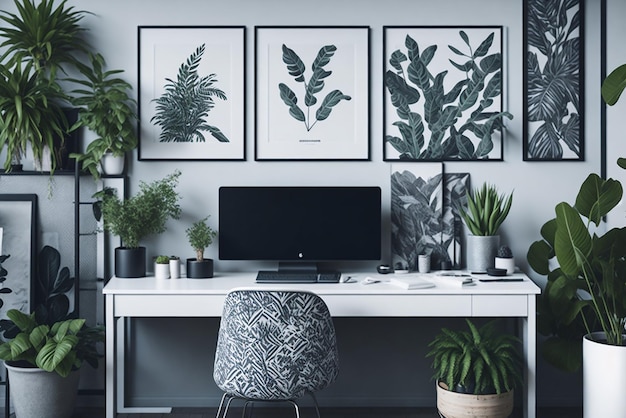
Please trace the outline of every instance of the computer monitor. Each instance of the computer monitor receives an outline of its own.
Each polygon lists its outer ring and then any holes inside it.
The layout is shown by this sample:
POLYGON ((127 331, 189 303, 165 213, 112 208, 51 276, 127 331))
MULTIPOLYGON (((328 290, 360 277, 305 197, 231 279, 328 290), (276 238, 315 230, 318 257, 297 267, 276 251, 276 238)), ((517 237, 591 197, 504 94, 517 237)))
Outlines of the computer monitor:
POLYGON ((337 261, 379 260, 381 255, 381 191, 379 187, 220 187, 219 192, 219 259, 224 260, 249 260, 278 261, 278 269, 315 269, 318 262, 337 261))

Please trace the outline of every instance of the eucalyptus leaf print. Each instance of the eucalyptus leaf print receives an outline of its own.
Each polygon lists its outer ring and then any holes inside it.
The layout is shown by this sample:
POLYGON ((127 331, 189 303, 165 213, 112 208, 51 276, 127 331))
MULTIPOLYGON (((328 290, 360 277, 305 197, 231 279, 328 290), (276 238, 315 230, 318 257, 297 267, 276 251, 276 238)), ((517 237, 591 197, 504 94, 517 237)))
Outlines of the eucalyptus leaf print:
POLYGON ((288 86, 284 83, 279 83, 278 87, 281 99, 289 109, 289 114, 298 121, 304 123, 307 131, 311 131, 316 124, 329 118, 333 108, 343 100, 350 101, 351 97, 336 89, 327 93, 315 111, 314 107, 319 103, 317 94, 323 92, 325 85, 325 81, 333 72, 324 68, 331 60, 338 48, 334 45, 328 45, 321 47, 311 66, 310 75, 307 81, 305 64, 295 51, 283 44, 282 49, 282 59, 286 66, 288 72, 301 87, 304 95, 303 108, 299 103, 298 95, 288 86))
POLYGON ((494 145, 494 135, 504 130, 503 119, 513 117, 510 113, 502 110, 502 58, 500 41, 494 48, 497 30, 502 29, 485 28, 481 30, 445 28, 385 28, 385 36, 393 32, 397 38, 404 33, 403 48, 395 48, 387 58, 388 62, 384 76, 386 104, 390 104, 395 114, 385 111, 385 151, 394 149, 400 160, 454 161, 459 160, 482 160, 498 158, 494 145), (436 33, 443 30, 447 41, 442 44, 420 45, 422 37, 430 42, 436 33))
POLYGON ((205 50, 205 44, 201 44, 180 66, 175 80, 166 77, 165 92, 156 100, 156 113, 151 119, 152 123, 162 128, 160 135, 160 142, 205 142, 204 132, 209 132, 218 142, 229 142, 228 138, 218 127, 207 124, 209 113, 215 106, 214 98, 227 101, 226 93, 213 85, 218 82, 216 74, 211 74, 201 77, 198 73, 198 68, 205 50))

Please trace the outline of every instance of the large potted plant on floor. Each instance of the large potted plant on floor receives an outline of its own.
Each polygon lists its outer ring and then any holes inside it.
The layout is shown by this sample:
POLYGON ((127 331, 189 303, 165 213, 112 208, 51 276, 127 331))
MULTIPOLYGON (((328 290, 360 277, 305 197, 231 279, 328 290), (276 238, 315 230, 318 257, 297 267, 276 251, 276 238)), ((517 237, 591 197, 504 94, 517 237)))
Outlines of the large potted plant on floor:
POLYGON ((509 213, 512 203, 513 194, 499 194, 496 187, 487 183, 483 183, 482 187, 474 190, 472 194, 467 196, 467 207, 459 206, 459 213, 470 233, 467 237, 467 270, 478 273, 485 273, 488 268, 493 267, 500 242, 498 231, 501 225, 509 213))
POLYGON ((472 321, 466 319, 468 330, 460 331, 443 328, 429 345, 430 349, 426 357, 433 357, 432 367, 435 371, 437 398, 437 407, 441 415, 446 418, 478 417, 487 418, 506 418, 512 413, 514 400, 513 388, 522 382, 521 374, 522 362, 519 350, 520 342, 516 337, 498 331, 493 320, 478 328, 472 321))
POLYGON ((209 278, 213 277, 214 264, 212 259, 204 259, 204 251, 213 241, 217 233, 206 223, 208 217, 196 222, 186 230, 187 237, 191 246, 196 253, 196 258, 188 258, 186 261, 187 278, 209 278))
MULTIPOLYGON (((626 369, 626 338, 625 334, 626 316, 626 228, 613 228, 605 232, 604 217, 620 203, 623 195, 623 186, 618 180, 604 179, 592 172, 581 185, 573 206, 566 202, 557 203, 555 210, 556 217, 545 223, 541 229, 542 239, 531 244, 527 256, 529 264, 534 271, 547 277, 547 283, 538 302, 538 329, 546 338, 542 348, 543 356, 561 370, 575 371, 583 367, 583 414, 585 418, 615 416, 622 416, 626 410, 626 399, 622 396, 626 389, 626 375, 619 371, 626 369)), ((608 105, 615 104, 626 86, 626 64, 614 70, 602 84, 602 96, 608 105)), ((626 159, 618 158, 618 165, 626 169, 626 159)))
POLYGON ((99 54, 90 54, 90 66, 79 63, 78 67, 84 78, 73 78, 69 80, 81 86, 72 91, 72 103, 79 107, 78 118, 72 129, 84 127, 97 136, 87 146, 84 153, 76 153, 69 155, 82 164, 83 170, 89 171, 96 180, 100 177, 99 167, 105 175, 123 174, 126 153, 136 148, 137 144, 137 138, 134 124, 137 118, 134 100, 130 98, 129 93, 133 87, 128 83, 117 76, 124 70, 104 70, 105 62, 103 57, 99 54))
POLYGON ((20 418, 39 418, 44 417, 67 418, 72 417, 78 386, 79 370, 85 362, 94 367, 98 367, 98 360, 101 356, 97 349, 98 343, 104 342, 104 331, 100 328, 85 326, 85 319, 67 319, 50 325, 38 323, 34 313, 28 315, 12 308, 7 313, 8 318, 18 327, 19 333, 13 338, 0 344, 0 359, 4 360, 9 376, 11 397, 15 410, 15 415, 20 418))
POLYGON ((125 199, 119 197, 106 188, 95 196, 102 199, 101 207, 104 230, 120 237, 123 245, 115 249, 115 273, 116 277, 131 278, 142 277, 146 275, 146 248, 139 245, 141 240, 148 235, 161 233, 165 231, 165 225, 168 219, 172 218, 176 219, 180 218, 181 209, 178 203, 180 196, 175 189, 181 172, 177 170, 175 172, 161 179, 148 184, 142 181, 139 184, 139 191, 135 196, 125 199))
POLYGON ((0 58, 0 147, 6 147, 5 169, 10 170, 12 165, 18 168, 26 150, 32 150, 36 166, 48 169, 52 174, 67 156, 66 150, 74 145, 65 143, 69 128, 67 96, 59 83, 59 75, 80 62, 81 55, 90 49, 82 34, 86 30, 79 25, 86 12, 67 7, 64 0, 56 7, 53 0, 15 0, 16 13, 0 10, 0 18, 5 25, 0 26, 0 38, 4 39, 0 46, 5 51, 0 58))

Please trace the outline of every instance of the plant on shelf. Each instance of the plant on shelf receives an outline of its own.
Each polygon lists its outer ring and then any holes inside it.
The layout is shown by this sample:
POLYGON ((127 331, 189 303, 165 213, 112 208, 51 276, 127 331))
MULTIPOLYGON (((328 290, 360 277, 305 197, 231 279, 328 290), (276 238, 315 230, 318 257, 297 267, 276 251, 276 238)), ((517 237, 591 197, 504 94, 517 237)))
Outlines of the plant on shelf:
POLYGON ((495 260, 495 267, 497 268, 506 269, 506 274, 510 274, 514 273, 515 269, 515 259, 511 250, 508 246, 501 246, 498 250, 495 260))
POLYGON ((103 218, 103 226, 104 230, 120 237, 124 246, 116 248, 116 277, 140 277, 145 275, 145 247, 140 247, 140 241, 145 237, 152 234, 159 234, 165 231, 165 224, 169 218, 178 219, 181 213, 181 209, 178 202, 180 197, 176 189, 181 172, 177 170, 162 179, 148 183, 141 181, 139 185, 139 193, 127 199, 121 199, 114 193, 106 189, 97 193, 94 197, 102 199, 101 209, 103 218), (136 250, 134 256, 128 263, 124 262, 122 254, 127 249, 136 250), (130 272, 122 274, 117 268, 122 268, 126 267, 130 268, 130 272))
POLYGON ((462 206, 459 209, 460 215, 471 233, 476 236, 492 236, 497 234, 500 227, 503 222, 508 215, 511 207, 513 194, 505 195, 500 195, 496 187, 483 182, 482 188, 473 190, 473 194, 467 196, 467 209, 462 206))
MULTIPOLYGON (((512 335, 499 332, 495 326, 495 322, 491 321, 480 327, 466 319, 469 330, 459 331, 444 328, 429 344, 430 350, 426 357, 432 357, 432 366, 437 384, 438 407, 444 416, 449 416, 441 399, 450 396, 449 391, 468 395, 455 397, 456 406, 466 402, 476 402, 476 395, 486 395, 505 403, 508 413, 497 416, 508 416, 513 408, 513 390, 518 384, 522 384, 522 364, 518 339, 512 335), (495 396, 506 393, 506 396, 495 396)), ((486 413, 481 411, 480 416, 490 416, 486 413)))
POLYGON ((204 259, 204 251, 213 241, 217 234, 207 223, 208 216, 194 223, 191 227, 187 228, 186 232, 190 245, 196 253, 196 258, 191 258, 187 259, 187 277, 213 277, 213 259, 204 259))
POLYGON ((14 0, 18 13, 0 11, 0 18, 6 25, 0 27, 0 37, 5 39, 0 45, 5 50, 0 59, 0 147, 6 147, 5 169, 10 171, 12 163, 18 166, 27 149, 31 148, 36 163, 43 167, 43 159, 47 148, 50 152, 50 172, 53 173, 62 158, 61 152, 66 148, 65 139, 69 129, 69 123, 63 109, 69 102, 59 83, 59 72, 63 72, 80 62, 82 53, 86 53, 89 47, 82 34, 86 30, 79 25, 86 12, 67 7, 65 0, 55 7, 54 0, 14 0))
POLYGON ((160 255, 155 258, 155 267, 154 265, 155 271, 154 271, 156 279, 166 279, 170 277, 170 257, 165 255, 160 255))
POLYGON ((104 156, 109 153, 116 157, 124 157, 127 152, 136 148, 137 142, 134 123, 137 118, 135 107, 135 101, 128 96, 133 86, 117 76, 124 70, 104 70, 105 60, 101 54, 89 54, 91 66, 81 64, 77 66, 85 79, 72 78, 68 80, 81 86, 72 91, 73 97, 71 103, 79 107, 78 118, 77 122, 73 125, 72 130, 84 127, 95 133, 97 137, 89 143, 84 153, 76 153, 69 155, 82 164, 82 168, 90 172, 94 179, 98 179, 100 175, 98 169, 104 156))

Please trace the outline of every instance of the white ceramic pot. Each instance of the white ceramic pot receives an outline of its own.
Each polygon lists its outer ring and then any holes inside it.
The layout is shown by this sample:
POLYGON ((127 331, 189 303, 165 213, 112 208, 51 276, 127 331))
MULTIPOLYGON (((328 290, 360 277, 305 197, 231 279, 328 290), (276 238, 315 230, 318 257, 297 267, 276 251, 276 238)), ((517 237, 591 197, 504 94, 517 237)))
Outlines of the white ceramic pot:
POLYGON ((478 273, 485 273, 488 268, 494 267, 494 261, 499 247, 500 239, 499 235, 491 236, 483 236, 467 235, 467 248, 466 252, 467 256, 467 271, 478 273))
POLYGON ((603 343, 604 333, 598 332, 583 337, 583 418, 594 418, 623 417, 626 413, 626 363, 626 346, 616 346, 603 343))
POLYGON ((15 416, 19 418, 71 418, 73 414, 80 375, 79 371, 71 372, 68 377, 62 377, 55 372, 48 372, 38 368, 17 367, 6 364, 8 370, 10 382, 10 395, 15 411, 15 416))
POLYGON ((181 267, 180 259, 170 259, 169 263, 170 275, 171 279, 176 279, 180 278, 180 265, 181 267))
POLYGON ((101 162, 101 167, 103 175, 119 175, 123 174, 124 170, 125 162, 125 156, 115 156, 109 152, 102 157, 101 162))
POLYGON ((154 264, 154 271, 156 279, 169 279, 170 277, 170 265, 169 263, 165 264, 155 263, 154 264))
POLYGON ((515 271, 515 261, 514 257, 509 258, 495 257, 495 268, 499 268, 504 269, 506 270, 506 274, 509 275, 513 274, 515 271))

